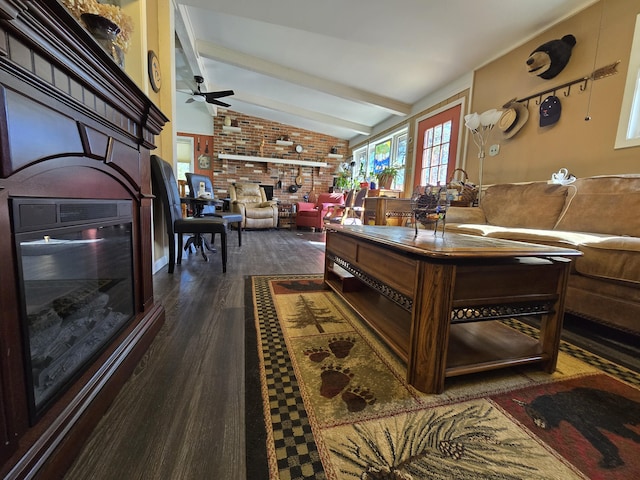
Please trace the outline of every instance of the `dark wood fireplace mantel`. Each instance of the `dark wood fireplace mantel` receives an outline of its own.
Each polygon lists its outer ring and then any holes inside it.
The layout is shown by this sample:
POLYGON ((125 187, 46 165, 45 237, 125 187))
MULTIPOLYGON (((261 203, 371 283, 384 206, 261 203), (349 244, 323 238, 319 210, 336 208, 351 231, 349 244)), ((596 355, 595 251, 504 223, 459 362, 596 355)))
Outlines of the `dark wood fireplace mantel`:
POLYGON ((153 339, 164 319, 163 307, 154 301, 152 279, 150 155, 155 139, 168 119, 57 1, 0 0, 0 471, 2 478, 60 478, 153 339), (130 200, 132 204, 134 318, 41 417, 34 419, 29 413, 27 393, 18 264, 12 228, 11 201, 17 197, 130 200))

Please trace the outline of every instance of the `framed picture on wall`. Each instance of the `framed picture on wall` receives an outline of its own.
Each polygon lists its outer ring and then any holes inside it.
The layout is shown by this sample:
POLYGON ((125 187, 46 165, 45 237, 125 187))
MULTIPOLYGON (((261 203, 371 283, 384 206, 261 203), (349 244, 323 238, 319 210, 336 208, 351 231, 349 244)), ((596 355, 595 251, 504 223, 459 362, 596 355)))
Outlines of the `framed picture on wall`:
POLYGON ((211 167, 211 160, 209 155, 200 155, 198 158, 198 165, 200 169, 210 169, 211 167))
POLYGON ((390 163, 391 153, 391 140, 389 140, 380 143, 375 146, 375 155, 374 159, 373 172, 377 173, 388 167, 390 163))

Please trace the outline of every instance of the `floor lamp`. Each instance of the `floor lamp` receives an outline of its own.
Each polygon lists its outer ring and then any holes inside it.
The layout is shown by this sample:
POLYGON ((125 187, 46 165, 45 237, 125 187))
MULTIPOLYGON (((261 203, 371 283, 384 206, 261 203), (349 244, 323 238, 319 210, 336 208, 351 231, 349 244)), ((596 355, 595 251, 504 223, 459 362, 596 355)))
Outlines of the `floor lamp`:
POLYGON ((495 125, 501 117, 503 112, 495 109, 491 109, 479 114, 475 112, 470 114, 465 115, 465 126, 470 130, 474 142, 479 150, 478 154, 479 164, 479 180, 478 205, 480 205, 482 192, 483 178, 483 163, 485 156, 485 146, 495 125))

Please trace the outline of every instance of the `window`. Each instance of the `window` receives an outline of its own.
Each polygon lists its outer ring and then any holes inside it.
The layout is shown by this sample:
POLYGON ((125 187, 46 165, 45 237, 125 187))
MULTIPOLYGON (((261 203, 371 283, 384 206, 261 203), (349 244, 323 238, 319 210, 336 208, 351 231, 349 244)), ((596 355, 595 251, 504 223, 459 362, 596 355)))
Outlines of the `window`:
POLYGON ((193 161, 194 141, 192 137, 178 136, 176 140, 177 146, 177 154, 176 177, 177 180, 186 180, 185 172, 193 172, 193 161))
POLYGON ((461 103, 440 111, 418 121, 417 128, 416 163, 417 163, 413 180, 415 185, 445 185, 455 169, 461 109, 461 103))
POLYGON ((449 163, 449 149, 451 138, 451 130, 452 122, 450 120, 427 129, 424 133, 423 138, 423 142, 422 157, 420 173, 420 185, 435 185, 440 184, 444 185, 447 181, 447 171, 449 163))
POLYGON ((634 35, 629 60, 629 64, 623 99, 620 115, 615 144, 615 148, 622 148, 636 146, 640 145, 640 15, 637 15, 636 20, 634 35))
POLYGON ((398 169, 398 173, 390 189, 400 190, 404 190, 407 145, 408 135, 406 126, 388 136, 376 139, 376 143, 371 143, 358 149, 354 150, 353 158, 355 163, 353 176, 359 181, 376 182, 375 175, 386 167, 393 167, 398 169))

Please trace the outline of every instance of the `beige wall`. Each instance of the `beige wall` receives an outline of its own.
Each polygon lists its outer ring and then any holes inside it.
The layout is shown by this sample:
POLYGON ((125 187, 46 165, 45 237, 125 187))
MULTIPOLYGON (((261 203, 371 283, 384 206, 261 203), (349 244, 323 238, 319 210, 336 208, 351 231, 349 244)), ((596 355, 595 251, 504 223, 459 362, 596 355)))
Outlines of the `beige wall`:
MULTIPOLYGON (((564 97, 564 89, 556 92, 562 103, 562 116, 554 126, 539 128, 539 107, 533 98, 529 103, 529 121, 512 139, 488 143, 500 143, 500 153, 494 157, 487 156, 484 163, 484 184, 544 180, 561 167, 565 167, 578 177, 616 173, 640 172, 640 147, 614 150, 614 145, 636 15, 640 12, 640 0, 606 0, 596 4, 480 69, 475 74, 470 112, 482 112, 491 108, 499 108, 513 97, 522 98, 591 74, 593 70, 619 60, 618 74, 588 83, 586 91, 581 92, 578 85, 572 86, 569 97, 564 97), (561 37, 573 33, 577 41, 567 67, 555 78, 547 80, 528 74, 525 62, 531 52, 544 42, 561 37), (591 121, 584 121, 588 111, 591 121)), ((473 181, 478 178, 477 147, 470 141, 466 158, 466 169, 473 181)))

